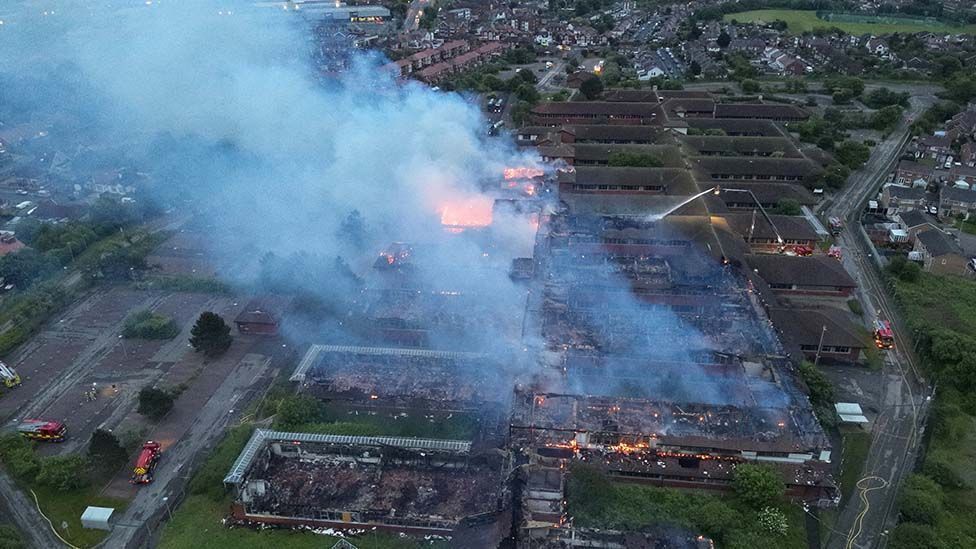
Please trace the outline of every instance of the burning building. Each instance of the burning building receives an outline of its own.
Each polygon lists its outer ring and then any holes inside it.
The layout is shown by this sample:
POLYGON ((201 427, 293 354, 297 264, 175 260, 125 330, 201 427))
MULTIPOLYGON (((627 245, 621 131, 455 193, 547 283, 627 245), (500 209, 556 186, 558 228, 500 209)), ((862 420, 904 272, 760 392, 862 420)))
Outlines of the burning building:
POLYGON ((443 420, 463 415, 477 419, 477 437, 479 441, 500 444, 504 442, 504 420, 518 366, 514 358, 481 353, 440 351, 421 349, 312 345, 289 380, 300 383, 304 392, 328 403, 333 410, 350 414, 383 414, 393 421, 414 417, 443 420))
POLYGON ((236 522, 275 525, 302 525, 342 529, 376 529, 417 534, 448 534, 492 524, 499 520, 505 499, 506 460, 496 453, 474 454, 470 442, 406 438, 324 435, 270 431, 259 429, 253 435, 223 481, 236 492, 231 517, 236 522))
MULTIPOLYGON (((511 447, 522 450, 531 465, 521 504, 523 534, 539 540, 565 527, 564 478, 572 462, 592 463, 617 479, 671 487, 729 490, 736 465, 753 460, 766 463, 780 471, 790 497, 819 504, 833 504, 838 493, 830 475, 831 446, 794 374, 781 343, 746 274, 740 269, 748 248, 723 219, 699 213, 703 205, 667 195, 579 193, 575 186, 540 230, 534 291, 539 295, 534 315, 546 349, 540 354, 541 373, 534 380, 516 388, 509 429, 511 447)), ((607 177, 594 185, 619 185, 619 178, 633 173, 585 174, 586 178, 607 177)))

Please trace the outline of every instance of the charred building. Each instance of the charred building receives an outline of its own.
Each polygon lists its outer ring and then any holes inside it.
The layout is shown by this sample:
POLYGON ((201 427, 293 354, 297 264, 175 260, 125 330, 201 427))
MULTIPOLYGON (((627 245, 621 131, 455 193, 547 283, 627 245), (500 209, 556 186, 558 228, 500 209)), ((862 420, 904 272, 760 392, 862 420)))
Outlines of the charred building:
POLYGON ((378 529, 405 533, 445 535, 473 529, 488 529, 500 519, 505 499, 503 479, 508 466, 505 457, 496 453, 474 454, 468 441, 328 435, 270 431, 259 429, 253 435, 223 481, 237 494, 231 516, 236 522, 286 526, 297 525, 343 529, 378 529))

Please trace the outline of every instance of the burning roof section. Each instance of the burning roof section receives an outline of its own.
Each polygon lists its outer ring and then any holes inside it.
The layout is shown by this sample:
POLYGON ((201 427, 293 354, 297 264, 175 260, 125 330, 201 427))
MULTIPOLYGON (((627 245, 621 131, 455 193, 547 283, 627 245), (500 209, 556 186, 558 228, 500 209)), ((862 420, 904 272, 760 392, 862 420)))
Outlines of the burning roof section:
POLYGON ((437 351, 417 349, 363 347, 329 345, 312 345, 291 379, 305 383, 308 391, 315 395, 326 396, 331 400, 376 401, 388 407, 397 403, 428 409, 443 409, 472 408, 483 404, 505 401, 512 385, 512 372, 507 373, 498 359, 482 353, 437 351))

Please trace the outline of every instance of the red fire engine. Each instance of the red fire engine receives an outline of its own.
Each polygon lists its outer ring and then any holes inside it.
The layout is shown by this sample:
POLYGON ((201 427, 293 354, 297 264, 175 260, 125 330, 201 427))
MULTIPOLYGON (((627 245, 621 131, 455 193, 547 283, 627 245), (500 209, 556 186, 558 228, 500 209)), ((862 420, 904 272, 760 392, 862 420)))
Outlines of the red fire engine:
POLYGON ((55 442, 62 442, 66 437, 66 427, 62 422, 40 419, 26 419, 18 425, 18 432, 24 437, 37 440, 55 442))
POLYGON ((833 245, 829 247, 826 256, 834 258, 840 261, 843 257, 841 248, 833 245))
POLYGON ((147 441, 140 452, 134 468, 131 483, 136 484, 147 484, 153 481, 153 471, 158 461, 161 454, 161 445, 157 442, 151 441, 147 441))
POLYGON ((894 339, 894 335, 889 321, 883 320, 876 320, 875 323, 874 337, 877 348, 882 349, 892 349, 895 343, 894 339))

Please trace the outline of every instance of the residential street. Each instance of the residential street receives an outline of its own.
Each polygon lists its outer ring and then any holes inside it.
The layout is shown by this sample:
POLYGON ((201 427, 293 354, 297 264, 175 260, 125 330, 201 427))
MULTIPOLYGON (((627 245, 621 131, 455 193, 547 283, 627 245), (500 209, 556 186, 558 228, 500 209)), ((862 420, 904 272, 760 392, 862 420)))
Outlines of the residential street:
POLYGON ((907 118, 917 116, 935 100, 930 97, 914 97, 905 119, 887 139, 876 146, 867 164, 851 175, 847 187, 836 195, 825 213, 846 220, 847 228, 837 239, 845 251, 844 260, 847 269, 859 284, 858 294, 865 311, 865 319, 884 318, 892 321, 896 337, 896 349, 885 352, 882 395, 877 405, 879 412, 872 429, 872 444, 855 494, 847 499, 828 538, 827 547, 848 549, 886 546, 888 532, 894 527, 898 515, 893 510, 904 477, 911 471, 924 427, 928 404, 929 390, 917 380, 909 336, 887 296, 870 247, 860 227, 860 215, 868 198, 874 196, 884 179, 894 166, 903 147, 910 137, 907 118))

